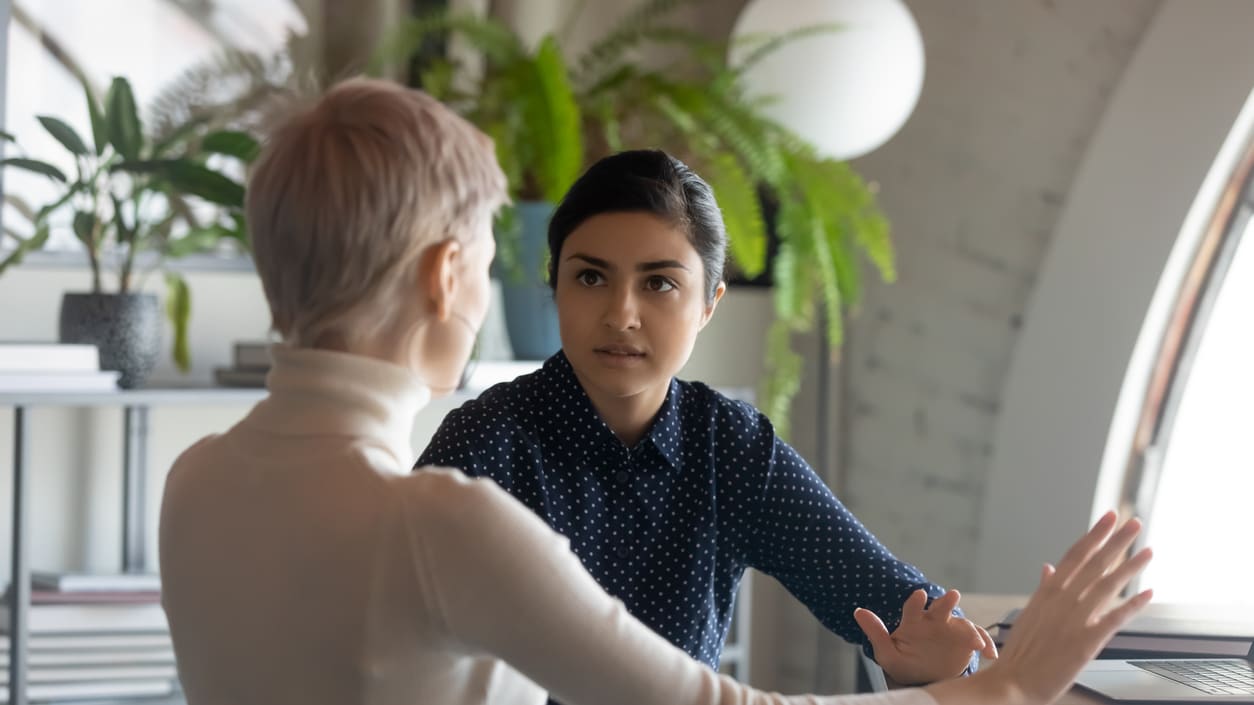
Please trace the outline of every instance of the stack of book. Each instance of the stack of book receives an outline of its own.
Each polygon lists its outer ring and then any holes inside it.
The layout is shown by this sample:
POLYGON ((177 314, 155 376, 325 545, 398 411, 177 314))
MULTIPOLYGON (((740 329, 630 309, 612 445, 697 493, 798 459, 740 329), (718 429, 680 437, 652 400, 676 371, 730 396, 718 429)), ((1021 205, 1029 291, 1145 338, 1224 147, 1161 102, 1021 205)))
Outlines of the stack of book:
MULTIPOLYGON (((177 670, 167 622, 160 601, 160 583, 157 575, 84 575, 35 572, 32 576, 31 604, 29 613, 28 700, 50 700, 118 698, 171 695, 177 688, 177 670)), ((9 612, 7 606, 0 613, 0 702, 8 699, 9 671, 9 612)))
POLYGON ((0 392, 61 392, 106 391, 116 389, 120 372, 100 370, 98 348, 93 345, 46 343, 0 342, 0 392))
POLYGON ((219 367, 214 370, 215 381, 218 385, 232 387, 250 387, 259 388, 265 386, 265 380, 271 366, 271 359, 269 351, 270 344, 263 342, 236 342, 234 346, 233 363, 231 367, 219 367))

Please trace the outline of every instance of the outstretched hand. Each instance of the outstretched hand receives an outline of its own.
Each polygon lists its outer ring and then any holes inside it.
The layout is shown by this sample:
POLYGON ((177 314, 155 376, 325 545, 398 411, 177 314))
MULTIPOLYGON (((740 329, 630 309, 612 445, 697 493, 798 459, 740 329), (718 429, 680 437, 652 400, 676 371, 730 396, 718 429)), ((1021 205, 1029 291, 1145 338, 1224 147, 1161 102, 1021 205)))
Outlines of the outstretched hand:
POLYGON ((902 685, 917 685, 955 677, 962 674, 970 662, 973 652, 978 651, 987 658, 996 658, 997 652, 992 640, 985 630, 966 619, 952 614, 960 599, 959 591, 951 590, 927 607, 927 593, 920 589, 911 594, 904 604, 900 626, 890 634, 880 617, 870 610, 859 608, 854 613, 855 621, 868 637, 876 660, 889 678, 902 685))
POLYGON ((1043 568, 1039 587, 1017 618, 1002 657, 982 673, 982 677, 1004 681, 1020 702, 1050 703, 1066 692, 1083 666, 1094 658, 1119 628, 1150 601, 1153 593, 1148 589, 1120 603, 1112 604, 1127 583, 1149 563, 1153 553, 1147 547, 1128 558, 1127 554, 1141 528, 1140 520, 1131 519, 1115 532, 1117 519, 1114 512, 1109 512, 1063 556, 1056 568, 1047 563, 1043 568))

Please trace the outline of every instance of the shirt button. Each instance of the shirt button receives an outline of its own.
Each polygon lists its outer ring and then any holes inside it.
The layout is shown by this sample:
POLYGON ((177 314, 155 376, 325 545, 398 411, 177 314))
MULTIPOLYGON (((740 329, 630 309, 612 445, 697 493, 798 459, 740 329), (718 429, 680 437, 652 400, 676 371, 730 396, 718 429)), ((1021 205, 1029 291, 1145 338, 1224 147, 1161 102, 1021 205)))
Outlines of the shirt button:
POLYGON ((616 549, 616 553, 619 558, 626 558, 629 554, 629 550, 626 545, 621 545, 616 549))
POLYGON ((623 485, 627 484, 630 478, 630 476, 628 472, 621 470, 616 473, 615 478, 618 484, 623 485))

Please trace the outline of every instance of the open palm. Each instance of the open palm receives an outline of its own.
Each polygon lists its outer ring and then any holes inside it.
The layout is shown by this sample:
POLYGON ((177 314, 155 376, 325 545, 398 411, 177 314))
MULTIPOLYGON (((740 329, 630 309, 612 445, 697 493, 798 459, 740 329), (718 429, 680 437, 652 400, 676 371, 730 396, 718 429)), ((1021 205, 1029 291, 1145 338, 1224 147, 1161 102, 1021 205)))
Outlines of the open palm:
POLYGON ((951 590, 927 607, 927 593, 917 589, 904 603, 901 624, 890 634, 880 617, 870 610, 860 608, 854 612, 855 621, 868 637, 876 660, 889 678, 901 685, 917 685, 955 677, 965 670, 975 650, 990 658, 996 658, 997 653, 991 638, 983 629, 966 619, 951 614, 961 598, 957 590, 951 590))

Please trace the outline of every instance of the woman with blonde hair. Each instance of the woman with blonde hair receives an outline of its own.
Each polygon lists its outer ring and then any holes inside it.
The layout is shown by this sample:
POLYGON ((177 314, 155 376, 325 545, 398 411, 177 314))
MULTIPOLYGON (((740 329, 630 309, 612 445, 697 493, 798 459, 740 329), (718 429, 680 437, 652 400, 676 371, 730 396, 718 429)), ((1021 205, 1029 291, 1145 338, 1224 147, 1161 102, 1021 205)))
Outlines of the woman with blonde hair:
POLYGON ((228 432, 204 438, 181 455, 168 477, 161 515, 160 545, 163 597, 188 703, 539 704, 548 692, 570 704, 753 703, 1036 705, 1054 701, 1117 627, 1148 601, 1147 592, 1113 607, 1110 602, 1148 560, 1147 552, 1124 558, 1139 526, 1106 516, 1053 569, 1046 565, 1040 588, 1016 624, 1014 639, 997 663, 969 678, 879 695, 787 698, 754 691, 699 664, 636 621, 589 576, 558 534, 493 483, 437 467, 410 475, 413 418, 430 398, 454 390, 487 309, 492 215, 505 199, 504 180, 488 138, 423 93, 360 78, 338 85, 316 102, 293 111, 273 131, 251 176, 247 211, 256 264, 281 344, 274 347, 268 397, 228 432))

